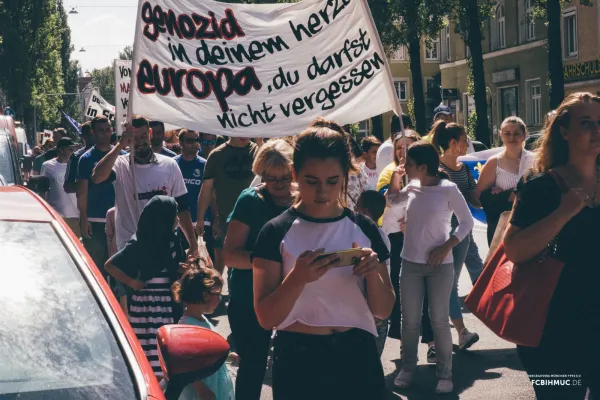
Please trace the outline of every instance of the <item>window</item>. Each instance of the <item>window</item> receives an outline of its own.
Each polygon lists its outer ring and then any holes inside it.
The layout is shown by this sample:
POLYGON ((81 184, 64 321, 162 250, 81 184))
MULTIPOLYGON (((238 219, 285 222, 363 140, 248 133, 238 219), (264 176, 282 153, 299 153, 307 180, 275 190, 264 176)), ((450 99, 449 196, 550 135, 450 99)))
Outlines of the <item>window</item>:
POLYGON ((368 119, 366 120, 360 121, 358 124, 358 132, 360 136, 365 137, 369 135, 370 133, 370 120, 368 119))
POLYGON ((516 87, 500 88, 499 90, 500 116, 501 121, 510 116, 518 116, 518 87, 514 86, 516 87))
POLYGON ((525 27, 526 39, 527 41, 535 39, 535 24, 533 15, 534 9, 534 0, 525 0, 526 23, 525 27))
POLYGON ((535 80, 527 81, 526 83, 528 95, 527 98, 527 113, 528 121, 527 121, 529 125, 541 125, 542 121, 541 96, 541 82, 539 78, 535 80))
POLYGON ((128 366, 117 340, 94 294, 68 251, 50 223, 40 223, 13 221, 0 221, 0 238, 4 263, 0 271, 0 315, 4 327, 0 344, 0 398, 45 399, 97 399, 126 400, 138 398, 128 366))
POLYGON ((450 27, 451 26, 447 25, 443 28, 442 32, 443 46, 443 58, 441 58, 447 62, 451 62, 451 46, 450 27))
POLYGON ((439 36, 433 39, 432 39, 429 46, 426 45, 425 52, 425 60, 432 61, 439 61, 440 58, 439 55, 440 40, 439 36))
POLYGON ((501 49, 505 47, 505 18, 504 7, 503 5, 499 5, 496 12, 496 38, 495 49, 501 49))
POLYGON ((571 9, 563 11, 563 44, 564 54, 565 58, 574 57, 578 56, 577 26, 576 9, 571 9))
POLYGON ((406 61, 406 55, 407 49, 405 45, 402 45, 392 53, 392 60, 395 61, 406 61))
POLYGON ((394 83, 395 88, 397 96, 400 101, 407 101, 408 99, 408 81, 406 80, 395 80, 394 83))

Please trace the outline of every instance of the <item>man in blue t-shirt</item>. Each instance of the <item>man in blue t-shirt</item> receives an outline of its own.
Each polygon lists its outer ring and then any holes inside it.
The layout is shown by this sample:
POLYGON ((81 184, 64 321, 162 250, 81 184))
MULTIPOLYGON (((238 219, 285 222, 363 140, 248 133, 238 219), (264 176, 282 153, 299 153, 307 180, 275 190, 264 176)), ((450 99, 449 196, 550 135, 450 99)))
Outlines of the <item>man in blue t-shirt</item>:
POLYGON ((77 177, 77 198, 80 215, 80 220, 82 239, 83 244, 98 268, 104 274, 104 265, 108 258, 108 248, 105 231, 107 211, 115 205, 115 192, 113 183, 108 181, 97 184, 92 183, 91 177, 94 167, 112 148, 110 141, 113 130, 109 121, 105 116, 94 118, 91 122, 91 129, 95 145, 82 155, 79 161, 77 177))
POLYGON ((161 121, 155 120, 151 120, 149 124, 152 130, 151 139, 151 145, 152 149, 155 154, 160 154, 172 158, 178 154, 170 150, 165 147, 164 139, 165 135, 165 124, 161 121))
MULTIPOLYGON (((203 182, 204 168, 206 160, 198 155, 198 151, 200 146, 200 137, 198 132, 186 129, 182 129, 179 134, 179 141, 181 148, 181 155, 176 156, 174 159, 177 163, 182 173, 189 197, 190 211, 192 215, 192 220, 196 225, 197 221, 197 204, 200 191, 203 182)), ((208 211, 203 222, 205 229, 204 239, 210 256, 214 260, 212 231, 210 231, 211 219, 210 211, 208 211)))
POLYGON ((72 154, 68 162, 63 188, 66 193, 76 193, 77 189, 76 178, 77 180, 78 164, 81 156, 91 148, 95 144, 92 133, 90 122, 86 122, 81 125, 81 138, 86 145, 72 154))

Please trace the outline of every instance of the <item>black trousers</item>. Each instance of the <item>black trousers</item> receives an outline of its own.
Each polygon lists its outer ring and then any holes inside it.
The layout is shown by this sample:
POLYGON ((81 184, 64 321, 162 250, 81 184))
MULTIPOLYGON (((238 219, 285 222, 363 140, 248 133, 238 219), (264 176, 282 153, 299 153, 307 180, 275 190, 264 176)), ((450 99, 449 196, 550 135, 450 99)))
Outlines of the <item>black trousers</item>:
POLYGON ((374 335, 359 329, 353 329, 347 332, 328 335, 312 335, 281 331, 277 333, 274 343, 273 386, 273 400, 329 400, 333 399, 356 400, 382 400, 385 396, 385 385, 383 369, 378 355, 374 335))
POLYGON ((239 299, 233 298, 229 301, 228 312, 228 317, 236 350, 240 357, 240 363, 236 378, 235 389, 235 396, 236 400, 260 400, 262 386, 266 370, 271 337, 272 331, 263 329, 258 322, 251 300, 247 302, 240 302, 239 299))

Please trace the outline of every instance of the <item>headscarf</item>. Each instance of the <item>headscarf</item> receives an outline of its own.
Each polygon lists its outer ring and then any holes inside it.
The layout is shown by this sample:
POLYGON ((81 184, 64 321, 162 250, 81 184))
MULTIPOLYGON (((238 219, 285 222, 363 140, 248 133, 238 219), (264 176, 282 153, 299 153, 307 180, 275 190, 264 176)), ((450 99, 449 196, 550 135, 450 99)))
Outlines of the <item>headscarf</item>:
POLYGON ((174 225, 177 212, 177 204, 174 198, 160 195, 152 198, 146 205, 141 213, 136 232, 127 243, 124 248, 114 255, 110 262, 135 280, 141 272, 139 280, 146 281, 158 276, 165 267, 172 274, 178 269, 179 263, 177 257, 174 258, 171 243, 178 245, 179 241, 174 232, 174 225))

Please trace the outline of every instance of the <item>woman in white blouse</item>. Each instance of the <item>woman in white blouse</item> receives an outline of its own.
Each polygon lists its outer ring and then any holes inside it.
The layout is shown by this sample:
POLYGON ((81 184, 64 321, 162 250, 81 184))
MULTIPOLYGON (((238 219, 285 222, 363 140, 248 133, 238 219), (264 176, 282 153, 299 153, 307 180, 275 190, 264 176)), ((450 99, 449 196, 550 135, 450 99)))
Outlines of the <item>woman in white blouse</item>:
POLYGON ((483 167, 474 194, 476 199, 481 201, 486 214, 488 245, 492 241, 500 216, 503 212, 511 210, 515 196, 513 192, 522 176, 532 167, 535 154, 524 149, 524 145, 527 135, 527 128, 522 119, 513 116, 505 119, 501 126, 501 137, 505 150, 490 158, 483 167))

